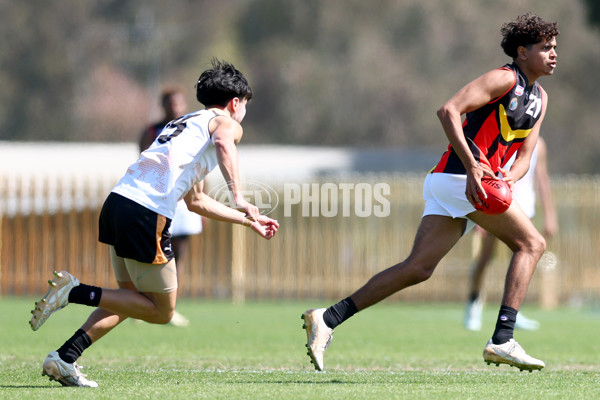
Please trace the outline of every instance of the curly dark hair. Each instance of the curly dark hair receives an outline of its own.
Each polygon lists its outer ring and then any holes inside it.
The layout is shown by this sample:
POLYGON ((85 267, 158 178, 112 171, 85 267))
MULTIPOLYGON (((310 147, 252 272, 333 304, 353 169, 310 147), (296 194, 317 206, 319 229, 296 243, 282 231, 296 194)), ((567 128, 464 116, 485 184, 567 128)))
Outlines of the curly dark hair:
POLYGON ((542 41, 547 41, 559 35, 559 31, 557 28, 557 23, 546 20, 532 13, 528 13, 518 16, 514 21, 505 24, 501 27, 501 31, 503 38, 501 44, 505 54, 513 58, 517 58, 517 50, 519 46, 523 46, 527 48, 542 41))
POLYGON ((253 95, 252 89, 243 74, 239 71, 230 63, 214 58, 211 62, 212 68, 203 72, 199 78, 196 85, 196 99, 207 107, 218 105, 223 107, 232 99, 236 97, 240 98, 240 100, 245 99, 249 101, 253 95))

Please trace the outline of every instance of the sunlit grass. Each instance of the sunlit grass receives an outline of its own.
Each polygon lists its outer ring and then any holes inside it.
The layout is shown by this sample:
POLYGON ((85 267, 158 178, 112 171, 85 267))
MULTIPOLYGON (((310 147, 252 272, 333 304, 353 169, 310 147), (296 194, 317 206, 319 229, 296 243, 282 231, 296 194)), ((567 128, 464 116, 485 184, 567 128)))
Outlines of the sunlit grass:
POLYGON ((192 321, 187 329, 127 321, 86 351, 79 361, 87 374, 101 386, 96 389, 64 388, 40 375, 42 362, 46 354, 60 346, 84 321, 91 309, 83 306, 73 305, 57 313, 37 332, 32 332, 27 323, 33 299, 0 298, 0 310, 4 318, 0 332, 0 399, 96 398, 167 399, 186 398, 229 399, 397 399, 542 398, 600 398, 600 343, 597 338, 600 327, 600 315, 590 310, 571 310, 545 311, 533 308, 527 310, 527 315, 540 321, 543 328, 534 332, 516 331, 516 338, 530 354, 545 361, 547 366, 542 372, 527 373, 505 366, 486 366, 481 357, 483 346, 491 334, 497 310, 489 304, 484 315, 484 331, 468 332, 462 328, 463 305, 385 303, 360 313, 336 329, 333 342, 326 354, 326 372, 315 372, 308 360, 300 315, 307 307, 324 306, 329 302, 309 301, 298 303, 264 302, 236 306, 226 302, 182 301, 177 308, 192 321))

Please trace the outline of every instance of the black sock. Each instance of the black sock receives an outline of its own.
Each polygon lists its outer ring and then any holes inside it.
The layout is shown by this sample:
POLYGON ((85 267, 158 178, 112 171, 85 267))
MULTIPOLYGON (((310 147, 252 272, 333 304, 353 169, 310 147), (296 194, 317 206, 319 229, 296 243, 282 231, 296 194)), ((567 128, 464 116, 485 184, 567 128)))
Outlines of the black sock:
POLYGON ((64 361, 68 363, 73 363, 81 356, 82 352, 92 344, 90 337, 81 329, 80 329, 57 350, 60 358, 64 361))
POLYGON ((501 306, 496 325, 494 333, 492 337, 492 342, 499 345, 507 342, 514 337, 513 336, 514 328, 518 311, 516 309, 506 306, 501 306))
POLYGON ((96 307, 99 305, 100 300, 102 293, 102 289, 99 287, 92 286, 84 284, 79 285, 74 287, 70 292, 68 298, 69 303, 81 304, 96 307))
POLYGON ((358 312, 357 308, 352 299, 349 297, 330 307, 324 312, 323 317, 325 323, 329 328, 333 329, 340 324, 358 312))

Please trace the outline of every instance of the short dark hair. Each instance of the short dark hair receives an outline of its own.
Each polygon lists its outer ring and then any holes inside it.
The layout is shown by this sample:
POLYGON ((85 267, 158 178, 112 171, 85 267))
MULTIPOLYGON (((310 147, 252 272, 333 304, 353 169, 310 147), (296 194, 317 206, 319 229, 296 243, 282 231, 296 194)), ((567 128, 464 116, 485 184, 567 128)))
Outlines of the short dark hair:
POLYGON ((241 72, 236 69, 232 64, 216 59, 211 60, 212 68, 205 71, 201 74, 196 84, 196 99, 207 107, 216 105, 224 107, 232 99, 236 97, 249 100, 252 98, 253 92, 248 82, 241 72))
POLYGON ((546 20, 532 13, 527 13, 517 17, 514 21, 505 24, 501 27, 501 31, 503 38, 501 44, 505 54, 513 58, 517 58, 517 50, 519 46, 529 47, 542 41, 548 41, 560 34, 557 28, 557 23, 546 20))

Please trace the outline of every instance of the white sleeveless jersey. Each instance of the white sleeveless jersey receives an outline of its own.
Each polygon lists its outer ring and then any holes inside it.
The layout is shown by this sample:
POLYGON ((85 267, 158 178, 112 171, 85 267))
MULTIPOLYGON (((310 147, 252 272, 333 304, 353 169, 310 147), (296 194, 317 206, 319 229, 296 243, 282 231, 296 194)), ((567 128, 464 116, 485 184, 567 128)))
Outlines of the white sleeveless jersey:
POLYGON ((203 179, 217 164, 216 150, 209 132, 209 120, 219 115, 213 111, 201 110, 187 115, 170 122, 148 149, 142 152, 138 160, 128 168, 127 173, 117 184, 112 191, 125 197, 151 210, 172 220, 174 216, 178 201, 197 183, 203 179))
MULTIPOLYGON (((525 213, 530 219, 534 217, 535 213, 536 203, 535 180, 535 171, 538 157, 537 144, 531 155, 529 171, 518 181, 513 185, 513 198, 521 207, 525 213)), ((516 152, 505 165, 504 169, 510 169, 516 157, 516 152)))

